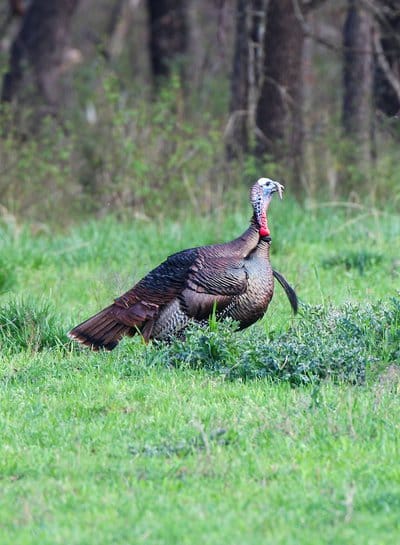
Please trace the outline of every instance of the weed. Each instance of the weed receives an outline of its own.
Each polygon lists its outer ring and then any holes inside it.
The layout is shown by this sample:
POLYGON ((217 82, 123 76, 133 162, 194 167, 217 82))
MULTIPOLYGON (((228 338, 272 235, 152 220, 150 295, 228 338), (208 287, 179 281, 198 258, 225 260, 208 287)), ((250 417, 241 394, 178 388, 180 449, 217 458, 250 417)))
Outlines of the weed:
POLYGON ((0 349, 2 353, 15 353, 26 350, 33 351, 40 351, 46 348, 60 347, 66 344, 66 339, 61 326, 47 302, 41 301, 37 302, 33 301, 27 301, 20 298, 12 300, 2 307, 0 307, 0 349))

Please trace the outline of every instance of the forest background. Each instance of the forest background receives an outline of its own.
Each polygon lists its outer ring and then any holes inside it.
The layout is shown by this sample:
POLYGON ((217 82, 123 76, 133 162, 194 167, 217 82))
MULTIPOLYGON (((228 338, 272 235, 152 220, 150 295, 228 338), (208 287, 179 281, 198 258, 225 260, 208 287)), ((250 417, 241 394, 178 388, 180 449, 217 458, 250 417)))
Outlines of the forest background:
POLYGON ((1 99, 0 186, 2 213, 21 219, 66 224, 89 215, 154 214, 154 204, 159 205, 157 215, 194 209, 205 214, 238 195, 243 200, 241 189, 263 173, 287 183, 288 193, 308 202, 322 199, 389 204, 398 208, 400 181, 397 167, 400 99, 400 18, 397 2, 365 0, 343 1, 258 0, 250 1, 126 0, 112 1, 68 0, 53 2, 15 0, 1 5, 0 65, 3 74, 1 99))

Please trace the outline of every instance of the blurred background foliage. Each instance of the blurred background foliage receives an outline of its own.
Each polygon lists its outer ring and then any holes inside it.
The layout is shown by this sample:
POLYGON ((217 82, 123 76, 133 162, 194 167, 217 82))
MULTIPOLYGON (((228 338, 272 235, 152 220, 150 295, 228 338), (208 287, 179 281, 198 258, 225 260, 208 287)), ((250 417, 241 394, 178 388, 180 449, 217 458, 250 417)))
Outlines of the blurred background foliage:
POLYGON ((397 210, 400 205, 400 171, 398 167, 400 92, 400 11, 396 1, 360 0, 202 0, 53 0, 9 0, 0 6, 0 70, 2 75, 0 157, 0 216, 4 222, 30 221, 38 226, 61 225, 111 213, 122 219, 175 217, 192 212, 205 215, 226 205, 241 207, 244 188, 261 174, 281 179, 291 194, 313 207, 319 200, 351 204, 365 204, 397 210))

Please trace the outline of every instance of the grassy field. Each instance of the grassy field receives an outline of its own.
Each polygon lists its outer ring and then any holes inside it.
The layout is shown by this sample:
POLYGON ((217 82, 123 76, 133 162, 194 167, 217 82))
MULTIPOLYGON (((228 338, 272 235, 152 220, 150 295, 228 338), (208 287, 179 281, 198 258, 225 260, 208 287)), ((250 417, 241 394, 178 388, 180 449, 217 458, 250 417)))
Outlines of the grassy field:
POLYGON ((111 218, 92 222, 55 235, 42 224, 28 228, 10 224, 0 228, 0 331, 1 360, 0 527, 2 544, 198 544, 202 543, 297 544, 393 544, 400 532, 400 384, 399 351, 400 219, 397 214, 360 207, 352 209, 335 206, 304 208, 288 200, 271 205, 270 223, 273 239, 272 264, 295 285, 304 308, 295 320, 279 285, 266 317, 243 334, 222 329, 204 333, 194 332, 188 343, 166 347, 143 345, 139 338, 125 341, 112 353, 93 353, 65 344, 64 332, 109 302, 169 254, 186 247, 231 239, 246 228, 248 211, 225 210, 210 217, 171 221, 134 220, 129 224, 119 224, 111 218), (289 350, 297 358, 286 375, 270 366, 264 379, 230 371, 251 355, 251 365, 263 370, 267 351, 289 350), (319 369, 342 363, 347 374, 353 365, 366 364, 366 378, 355 382, 337 374, 327 379, 311 365, 298 386, 293 387, 292 375, 314 358, 319 351, 319 369))

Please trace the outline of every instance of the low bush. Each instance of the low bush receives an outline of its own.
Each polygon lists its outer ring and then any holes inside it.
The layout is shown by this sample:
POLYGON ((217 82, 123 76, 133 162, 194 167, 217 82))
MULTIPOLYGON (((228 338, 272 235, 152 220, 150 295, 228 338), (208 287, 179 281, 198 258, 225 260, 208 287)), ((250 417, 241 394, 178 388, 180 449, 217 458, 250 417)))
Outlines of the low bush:
MULTIPOLYGON (((8 215, 33 222, 40 227, 44 223, 60 226, 89 215, 103 215, 111 211, 120 218, 153 218, 167 215, 176 217, 177 211, 190 209, 202 213, 214 210, 225 203, 227 188, 238 187, 243 179, 236 163, 229 164, 225 159, 222 132, 223 122, 204 112, 199 119, 182 117, 179 98, 182 93, 179 79, 172 79, 154 103, 132 95, 121 99, 123 92, 117 79, 111 75, 99 76, 99 87, 91 94, 90 105, 96 115, 92 122, 87 121, 84 102, 69 113, 64 127, 49 118, 38 127, 34 137, 25 139, 21 146, 21 129, 11 124, 6 137, 0 141, 0 191, 3 207, 8 215)), ((9 113, 5 107, 0 109, 0 124, 7 125, 9 113)), ((28 118, 36 112, 27 112, 28 118)))
POLYGON ((267 339, 260 327, 241 333, 235 332, 237 325, 228 321, 211 325, 205 329, 194 325, 189 328, 185 340, 175 340, 165 349, 162 357, 171 365, 181 367, 204 368, 224 375, 228 378, 240 378, 244 379, 269 377, 274 380, 287 381, 295 385, 328 379, 357 383, 364 383, 367 368, 374 370, 400 361, 400 297, 386 303, 362 306, 347 304, 340 308, 315 306, 303 307, 301 315, 289 330, 267 339))

